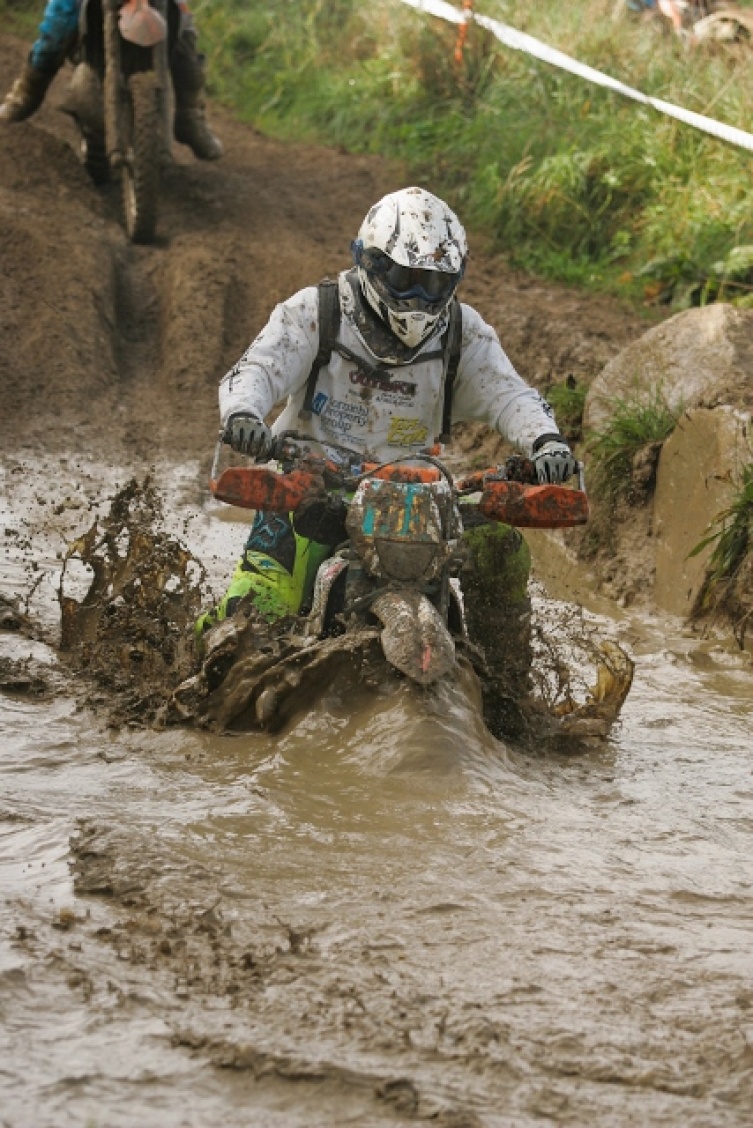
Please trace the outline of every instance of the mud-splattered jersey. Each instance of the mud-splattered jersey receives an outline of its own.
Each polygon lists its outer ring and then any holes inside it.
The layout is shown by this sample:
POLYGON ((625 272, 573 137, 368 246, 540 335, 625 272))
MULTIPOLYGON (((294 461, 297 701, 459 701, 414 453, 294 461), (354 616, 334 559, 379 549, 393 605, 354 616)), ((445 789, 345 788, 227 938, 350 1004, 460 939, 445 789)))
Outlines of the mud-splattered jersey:
MULTIPOLYGON (((223 427, 232 413, 247 412, 263 419, 275 404, 287 398, 286 406, 272 428, 275 433, 293 428, 325 444, 335 444, 383 461, 435 445, 442 430, 443 384, 443 359, 421 360, 423 354, 436 353, 445 326, 443 322, 410 363, 374 371, 375 362, 354 322, 352 293, 344 272, 338 279, 342 314, 338 340, 351 352, 366 362, 364 368, 335 351, 319 372, 311 420, 299 420, 308 377, 319 347, 317 287, 303 289, 275 308, 268 323, 220 384, 220 410, 223 427)), ((485 421, 526 455, 539 435, 557 430, 551 409, 544 399, 518 375, 501 346, 495 331, 470 306, 462 305, 462 347, 453 396, 452 421, 485 421)))

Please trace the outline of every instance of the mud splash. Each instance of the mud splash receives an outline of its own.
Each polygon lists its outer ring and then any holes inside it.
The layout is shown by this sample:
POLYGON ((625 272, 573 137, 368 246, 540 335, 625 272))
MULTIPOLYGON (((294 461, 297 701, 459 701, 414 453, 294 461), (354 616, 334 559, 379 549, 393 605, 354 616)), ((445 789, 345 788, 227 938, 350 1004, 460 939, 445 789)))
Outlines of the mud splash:
POLYGON ((542 716, 556 719, 557 723, 550 727, 549 737, 562 743, 570 738, 575 749, 579 740, 606 738, 617 721, 632 686, 635 667, 625 648, 614 639, 604 624, 588 618, 581 606, 551 600, 540 585, 531 585, 536 594, 532 618, 533 654, 531 675, 534 686, 534 699, 542 716))
POLYGON ((205 569, 184 545, 164 531, 164 509, 154 482, 147 477, 141 483, 134 479, 116 493, 106 514, 97 518, 89 530, 70 545, 64 559, 58 593, 61 615, 60 650, 104 692, 98 703, 106 707, 112 723, 153 724, 163 714, 170 691, 190 671, 195 662, 193 625, 201 606, 205 569), (81 599, 66 593, 77 570, 76 583, 92 577, 81 599))
MULTIPOLYGON (((88 531, 73 542, 65 554, 58 592, 61 615, 60 650, 105 693, 88 699, 105 710, 113 724, 195 723, 216 731, 280 731, 328 688, 344 679, 383 694, 392 692, 401 679, 383 658, 379 629, 364 629, 321 640, 306 637, 305 620, 290 618, 269 626, 246 599, 233 617, 210 630, 199 659, 192 629, 205 597, 205 569, 181 542, 164 531, 164 506, 152 479, 132 480, 115 494, 106 513, 98 516, 88 531), (78 598, 66 592, 73 583, 86 588, 78 598)), ((523 701, 499 700, 478 647, 468 646, 469 658, 459 653, 458 662, 477 669, 483 687, 485 715, 497 737, 512 736, 529 740, 605 738, 615 722, 632 683, 633 663, 615 641, 604 641, 578 610, 539 599, 533 626, 534 645, 531 680, 536 692, 523 701)), ((467 680, 456 663, 452 678, 467 680)))

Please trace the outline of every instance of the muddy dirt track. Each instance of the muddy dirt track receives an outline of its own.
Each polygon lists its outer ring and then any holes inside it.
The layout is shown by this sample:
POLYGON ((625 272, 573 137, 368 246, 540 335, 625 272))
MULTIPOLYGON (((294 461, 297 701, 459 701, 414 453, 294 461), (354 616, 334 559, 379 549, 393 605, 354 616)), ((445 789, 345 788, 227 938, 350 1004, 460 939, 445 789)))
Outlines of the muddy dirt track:
MULTIPOLYGON (((5 1128, 151 1128, 384 1126, 425 1122, 448 1128, 526 1128, 535 1124, 715 1128, 749 1125, 753 1102, 753 804, 750 670, 735 652, 686 638, 677 626, 622 618, 612 627, 637 655, 638 675, 620 732, 606 748, 572 759, 503 747, 482 729, 472 685, 450 686, 435 700, 417 700, 407 689, 376 699, 356 685, 337 686, 278 740, 108 729, 104 714, 82 707, 54 652, 56 558, 69 537, 82 532, 116 483, 152 464, 168 498, 168 519, 220 583, 243 539, 243 526, 206 503, 206 469, 216 429, 216 384, 262 324, 273 302, 346 264, 349 241, 372 200, 403 182, 380 162, 307 146, 281 146, 215 112, 228 155, 217 167, 181 160, 168 178, 158 246, 129 248, 119 227, 117 191, 91 188, 76 158, 57 89, 33 122, 3 132, 0 154, 0 521, 4 527, 0 595, 33 592, 31 634, 2 632, 2 660, 16 665, 0 692, 0 1124, 5 1128), (26 682, 18 661, 32 656, 26 682)), ((520 371, 541 386, 570 372, 590 376, 643 325, 611 302, 539 284, 508 271, 476 247, 464 294, 494 323, 520 371)), ((0 48, 0 86, 8 85, 25 45, 7 40, 0 48)))
MULTIPOLYGON (((406 181, 380 162, 310 146, 280 145, 215 111, 228 156, 218 165, 202 166, 183 153, 167 184, 158 247, 129 248, 120 230, 118 187, 103 193, 92 187, 74 152, 75 134, 67 118, 56 107, 65 90, 61 77, 44 107, 31 121, 4 131, 0 165, 2 288, 0 292, 0 368, 3 374, 2 433, 30 443, 40 434, 59 448, 120 445, 129 456, 149 454, 156 445, 185 453, 205 453, 216 429, 216 382, 262 326, 274 303, 348 265, 350 244, 370 203, 406 181)), ((495 324, 511 357, 526 377, 540 385, 571 372, 590 376, 641 328, 638 318, 614 304, 531 282, 476 252, 464 287, 465 297, 495 324)), ((0 47, 0 85, 6 87, 23 57, 22 46, 0 47)))

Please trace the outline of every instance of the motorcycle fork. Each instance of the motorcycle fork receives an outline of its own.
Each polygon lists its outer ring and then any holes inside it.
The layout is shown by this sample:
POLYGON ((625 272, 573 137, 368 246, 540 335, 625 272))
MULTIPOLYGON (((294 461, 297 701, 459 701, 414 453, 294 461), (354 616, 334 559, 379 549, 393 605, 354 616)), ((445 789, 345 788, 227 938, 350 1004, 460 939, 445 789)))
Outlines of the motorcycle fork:
POLYGON ((107 157, 112 168, 120 168, 124 159, 123 123, 121 114, 122 96, 122 69, 121 42, 118 25, 117 0, 103 0, 104 44, 105 68, 104 81, 105 131, 107 157))
POLYGON ((167 9, 167 0, 152 0, 152 5, 163 17, 168 25, 168 35, 152 49, 153 66, 157 77, 160 107, 160 114, 162 121, 162 131, 164 154, 169 157, 171 150, 171 139, 172 133, 170 117, 170 87, 169 50, 171 39, 167 9))
MULTIPOLYGON (((124 53, 127 49, 129 60, 138 57, 138 65, 129 67, 129 72, 139 70, 154 70, 159 92, 163 137, 163 147, 169 153, 171 135, 169 117, 169 34, 152 47, 141 47, 123 41, 119 28, 119 0, 103 0, 104 54, 104 93, 106 149, 110 167, 114 169, 121 167, 126 158, 128 144, 126 125, 123 117, 126 97, 126 76, 124 66, 124 53)), ((152 7, 167 20, 167 0, 152 0, 152 7)))

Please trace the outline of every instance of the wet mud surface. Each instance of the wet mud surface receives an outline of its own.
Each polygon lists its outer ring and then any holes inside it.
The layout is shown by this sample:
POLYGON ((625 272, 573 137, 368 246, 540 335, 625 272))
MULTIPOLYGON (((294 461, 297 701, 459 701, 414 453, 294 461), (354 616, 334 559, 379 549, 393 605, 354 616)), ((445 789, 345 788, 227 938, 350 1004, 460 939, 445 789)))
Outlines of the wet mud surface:
MULTIPOLYGON (((0 488, 0 760, 0 1123, 4 1126, 296 1126, 434 1124, 450 1128, 518 1128, 539 1125, 747 1126, 753 1099, 753 685, 749 656, 684 635, 677 624, 622 616, 611 628, 636 658, 636 679, 619 728, 605 747, 573 756, 503 745, 485 731, 471 682, 429 697, 402 687, 377 695, 345 680, 277 737, 109 727, 108 689, 94 702, 59 650, 57 587, 67 546, 104 516, 115 491, 149 470, 166 501, 163 526, 206 567, 208 588, 218 593, 245 536, 240 513, 211 508, 204 488, 216 426, 216 381, 261 325, 272 302, 344 264, 349 238, 372 200, 399 182, 399 172, 346 154, 278 145, 217 114, 229 156, 219 167, 179 166, 167 186, 162 241, 156 248, 129 248, 118 227, 116 193, 98 194, 85 182, 53 101, 36 119, 8 135, 0 154, 2 369, 0 488)), ((519 369, 543 385, 555 372, 595 370, 643 326, 613 305, 518 278, 478 254, 465 294, 494 322, 519 369)), ((0 79, 6 84, 23 56, 23 44, 0 46, 0 79)), ((72 595, 85 593, 88 579, 71 570, 72 595)))
POLYGON ((753 1096, 752 1048, 750 675, 726 651, 699 657, 679 640, 642 637, 638 676, 618 736, 599 752, 570 757, 520 752, 491 740, 464 685, 427 704, 404 691, 381 700, 345 683, 281 736, 218 737, 183 731, 109 731, 65 697, 4 697, 2 723, 3 943, 3 1113, 10 1124, 135 1124, 191 1124, 264 1124, 433 1123, 462 1125, 587 1124, 743 1125, 753 1096))

